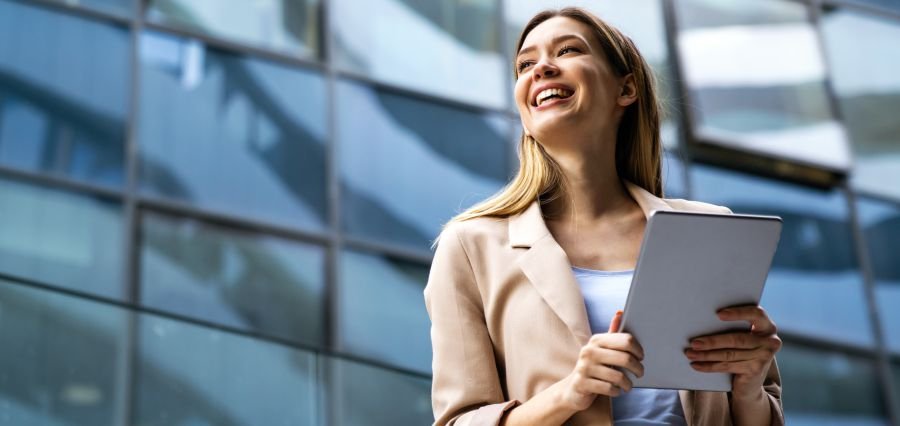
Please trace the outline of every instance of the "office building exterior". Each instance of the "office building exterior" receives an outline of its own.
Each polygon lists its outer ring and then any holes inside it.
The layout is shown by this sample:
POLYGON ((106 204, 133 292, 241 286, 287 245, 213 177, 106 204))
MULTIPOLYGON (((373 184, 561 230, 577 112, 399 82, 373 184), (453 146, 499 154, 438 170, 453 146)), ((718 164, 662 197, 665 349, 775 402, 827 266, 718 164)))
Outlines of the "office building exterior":
POLYGON ((778 356, 785 388, 784 403, 790 424, 880 425, 900 422, 900 81, 900 4, 893 0, 605 0, 568 2, 537 0, 0 0, 0 425, 406 425, 431 423, 429 323, 422 296, 436 234, 453 214, 499 190, 515 171, 519 123, 512 99, 512 50, 521 27, 538 10, 572 4, 587 7, 631 35, 658 75, 667 113, 664 127, 666 196, 723 204, 740 213, 776 214, 784 218, 784 230, 763 301, 786 344, 778 356))

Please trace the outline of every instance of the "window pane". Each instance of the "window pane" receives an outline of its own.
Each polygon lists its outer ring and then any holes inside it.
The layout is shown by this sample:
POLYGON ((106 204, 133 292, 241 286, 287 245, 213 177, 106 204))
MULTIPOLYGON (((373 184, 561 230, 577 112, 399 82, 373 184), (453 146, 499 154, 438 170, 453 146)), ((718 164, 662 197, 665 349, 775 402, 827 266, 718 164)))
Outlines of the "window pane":
POLYGON ((384 257, 349 251, 344 251, 341 259, 339 297, 339 321, 340 344, 343 350, 406 368, 419 370, 425 373, 431 373, 430 323, 424 303, 423 293, 428 273, 427 267, 394 260, 384 257))
POLYGON ((781 216, 783 220, 782 232, 764 293, 762 303, 781 329, 825 339, 867 346, 873 345, 873 341, 864 294, 861 273, 859 269, 848 215, 846 199, 841 191, 822 191, 702 166, 696 165, 691 169, 694 198, 727 206, 737 213, 762 214, 781 216))
POLYGON ((123 182, 124 145, 129 85, 129 33, 124 29, 6 0, 0 0, 0 164, 26 170, 65 176, 101 185, 120 186, 123 182))
POLYGON ((83 7, 109 13, 119 16, 129 18, 132 16, 135 0, 49 0, 53 1, 71 6, 79 7, 83 7))
POLYGON ((153 22, 194 31, 236 42, 278 51, 293 56, 313 58, 317 55, 319 40, 318 14, 320 7, 319 0, 149 0, 147 11, 147 19, 153 22))
POLYGON ((339 425, 358 426, 426 425, 434 422, 430 394, 430 381, 422 378, 405 375, 363 364, 339 359, 329 359, 328 363, 330 372, 332 399, 337 407, 334 411, 335 418, 333 424, 339 425))
POLYGON ((867 247, 875 285, 875 297, 887 346, 894 354, 900 354, 900 309, 897 309, 900 304, 900 262, 898 262, 898 253, 900 253, 900 205, 863 198, 859 198, 857 203, 858 215, 867 247))
MULTIPOLYGON (((892 376, 893 386, 894 389, 900 389, 900 359, 894 359, 891 363, 892 376)), ((895 399, 893 402, 895 413, 900 409, 900 395, 895 395, 895 399)))
POLYGON ((900 158, 900 123, 897 119, 897 112, 900 108, 900 43, 900 21, 892 21, 838 9, 823 16, 822 27, 833 75, 833 83, 841 111, 852 138, 855 161, 852 181, 855 186, 871 193, 880 193, 900 199, 900 158))
POLYGON ((316 358, 314 354, 250 338, 143 314, 139 323, 139 351, 135 375, 136 386, 134 423, 145 426, 194 425, 315 425, 320 416, 317 411, 318 384, 316 378, 316 358))
POLYGON ((784 392, 783 399, 787 424, 816 426, 829 425, 888 425, 883 396, 876 371, 875 360, 841 353, 786 343, 780 352, 776 356, 782 378, 784 392))
POLYGON ((141 301, 145 305, 210 321, 296 341, 320 344, 324 341, 323 320, 324 292, 324 250, 320 247, 252 233, 240 232, 185 219, 179 219, 145 212, 142 224, 141 259, 141 301))
POLYGON ((105 425, 115 424, 115 414, 124 403, 125 390, 118 385, 121 380, 117 377, 128 343, 127 312, 101 304, 28 287, 13 282, 0 280, 0 341, 4 342, 0 357, 0 414, 3 424, 20 426, 105 425))
POLYGON ((508 141, 508 121, 497 115, 483 115, 411 99, 355 84, 341 83, 337 85, 340 172, 342 183, 342 222, 345 230, 357 236, 409 245, 415 249, 427 249, 440 230, 440 226, 456 213, 498 191, 507 180, 511 145, 508 141))
POLYGON ((449 0, 440 2, 431 0, 374 0, 370 1, 336 0, 330 3, 334 20, 335 61, 340 68, 411 89, 496 108, 508 106, 504 74, 508 72, 509 66, 500 53, 499 36, 497 29, 498 0, 449 0))
POLYGON ((124 296, 121 267, 124 263, 122 252, 122 209, 117 203, 107 202, 89 197, 8 180, 0 179, 0 271, 48 284, 118 299, 124 296))
POLYGON ((142 190, 146 193, 178 200, 202 207, 292 226, 318 229, 324 227, 326 210, 325 159, 326 121, 326 100, 324 80, 317 74, 209 49, 199 42, 146 32, 141 39, 141 74, 140 141, 142 190))
POLYGON ((662 172, 664 188, 664 194, 665 198, 687 198, 686 178, 684 164, 681 159, 683 155, 677 152, 665 151, 663 157, 663 167, 662 172))
POLYGON ((696 107, 694 116, 698 135, 706 141, 737 149, 826 167, 836 170, 847 170, 850 158, 844 126, 833 116, 825 83, 826 68, 815 28, 808 22, 806 4, 779 0, 759 0, 751 2, 685 0, 674 2, 681 31, 677 39, 692 104, 696 107))

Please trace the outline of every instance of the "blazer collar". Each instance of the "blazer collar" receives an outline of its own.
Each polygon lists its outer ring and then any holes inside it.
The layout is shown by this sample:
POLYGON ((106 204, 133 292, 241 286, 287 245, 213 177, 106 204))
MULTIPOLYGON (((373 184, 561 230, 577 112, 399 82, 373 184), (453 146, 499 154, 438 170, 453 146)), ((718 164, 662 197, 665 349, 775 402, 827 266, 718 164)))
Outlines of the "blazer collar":
MULTIPOLYGON (((512 247, 530 248, 539 239, 550 234, 543 217, 539 200, 534 200, 525 211, 510 217, 508 222, 509 230, 509 242, 512 247)), ((637 202, 648 220, 651 213, 656 210, 673 210, 666 202, 650 193, 643 188, 628 181, 622 180, 631 197, 637 202)))
MULTIPOLYGON (((583 296, 571 270, 571 265, 566 254, 551 235, 544 220, 539 201, 535 199, 525 211, 509 218, 509 242, 512 247, 529 249, 516 260, 517 264, 545 301, 564 322, 576 338, 580 346, 589 340, 591 333, 584 302, 583 296)), ((653 210, 673 210, 664 201, 628 181, 624 181, 627 190, 648 218, 653 210)))

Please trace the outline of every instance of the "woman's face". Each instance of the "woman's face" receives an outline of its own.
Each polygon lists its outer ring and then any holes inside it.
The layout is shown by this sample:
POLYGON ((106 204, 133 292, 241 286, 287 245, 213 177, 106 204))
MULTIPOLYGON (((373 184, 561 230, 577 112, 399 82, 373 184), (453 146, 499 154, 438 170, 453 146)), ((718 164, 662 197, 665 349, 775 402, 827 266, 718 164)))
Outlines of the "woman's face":
POLYGON ((562 137, 575 136, 572 132, 602 132, 610 127, 614 129, 625 105, 620 105, 623 79, 615 76, 589 26, 573 19, 564 17, 554 17, 538 25, 527 35, 517 56, 515 64, 518 78, 515 87, 515 98, 525 132, 540 141, 562 137))

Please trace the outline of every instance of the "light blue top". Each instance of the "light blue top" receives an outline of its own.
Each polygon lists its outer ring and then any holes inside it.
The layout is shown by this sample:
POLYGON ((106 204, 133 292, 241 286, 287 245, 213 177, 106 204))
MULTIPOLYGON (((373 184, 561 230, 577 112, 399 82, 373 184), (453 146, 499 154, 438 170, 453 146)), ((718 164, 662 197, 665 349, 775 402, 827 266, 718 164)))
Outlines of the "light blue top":
MULTIPOLYGON (((582 292, 592 333, 604 333, 608 331, 611 320, 616 311, 624 309, 634 270, 618 271, 603 271, 572 267, 573 272, 582 292)), ((634 388, 632 390, 612 399, 614 424, 626 426, 647 425, 687 425, 677 390, 634 388)))

